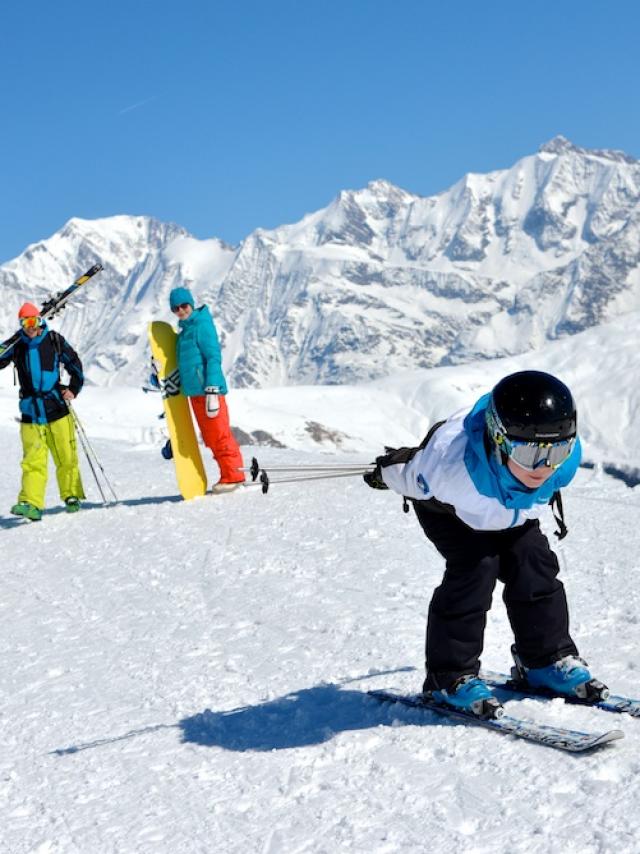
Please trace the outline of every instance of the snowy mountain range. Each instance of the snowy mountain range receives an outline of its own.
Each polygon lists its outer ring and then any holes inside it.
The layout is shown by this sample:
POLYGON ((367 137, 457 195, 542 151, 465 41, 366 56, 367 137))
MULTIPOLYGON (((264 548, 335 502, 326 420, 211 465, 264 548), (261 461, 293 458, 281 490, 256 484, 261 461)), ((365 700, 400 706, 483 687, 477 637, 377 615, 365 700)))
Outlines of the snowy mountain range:
MULTIPOLYGON (((631 379, 638 375, 637 331, 640 320, 640 310, 547 345, 532 353, 492 360, 481 360, 468 364, 400 372, 369 383, 232 389, 228 397, 233 428, 241 445, 265 445, 258 454, 269 459, 277 447, 308 453, 355 455, 369 463, 386 445, 413 446, 423 438, 430 425, 475 402, 503 376, 527 368, 556 373, 570 386, 578 404, 580 434, 583 446, 583 461, 587 467, 598 467, 632 485, 640 484, 640 387, 631 379)), ((92 437, 155 451, 156 459, 167 437, 165 422, 158 418, 162 408, 159 395, 141 393, 140 387, 113 386, 109 388, 86 386, 75 407, 92 437)), ((11 371, 0 373, 0 428, 14 429, 17 412, 16 390, 10 386, 11 371)))
POLYGON ((327 208, 271 231, 258 229, 233 248, 216 239, 196 240, 181 227, 141 216, 120 216, 89 221, 74 218, 50 238, 29 246, 22 255, 0 267, 0 329, 13 332, 17 307, 26 299, 38 302, 62 288, 97 260, 106 269, 54 324, 81 350, 90 381, 98 385, 139 384, 149 360, 146 329, 149 319, 168 318, 168 292, 174 285, 187 283, 213 309, 223 343, 226 372, 233 388, 356 383, 415 368, 449 365, 528 352, 553 339, 571 335, 640 308, 640 162, 618 151, 583 149, 558 136, 505 171, 467 175, 449 189, 433 197, 416 196, 385 181, 374 181, 362 190, 341 192, 327 208))

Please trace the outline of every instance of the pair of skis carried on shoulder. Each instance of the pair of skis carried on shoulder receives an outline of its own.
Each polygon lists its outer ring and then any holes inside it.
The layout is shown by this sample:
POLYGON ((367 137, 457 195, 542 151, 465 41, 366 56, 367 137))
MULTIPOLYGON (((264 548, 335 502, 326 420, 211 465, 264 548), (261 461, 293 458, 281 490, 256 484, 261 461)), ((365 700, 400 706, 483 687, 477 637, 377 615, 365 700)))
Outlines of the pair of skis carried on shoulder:
MULTIPOLYGON (((61 311, 66 305, 69 299, 85 284, 94 276, 104 268, 101 264, 95 264, 79 277, 63 291, 53 296, 42 305, 40 311, 41 317, 46 320, 51 318, 61 311)), ((18 331, 11 336, 0 343, 0 356, 6 356, 9 352, 20 339, 20 332, 18 331)))

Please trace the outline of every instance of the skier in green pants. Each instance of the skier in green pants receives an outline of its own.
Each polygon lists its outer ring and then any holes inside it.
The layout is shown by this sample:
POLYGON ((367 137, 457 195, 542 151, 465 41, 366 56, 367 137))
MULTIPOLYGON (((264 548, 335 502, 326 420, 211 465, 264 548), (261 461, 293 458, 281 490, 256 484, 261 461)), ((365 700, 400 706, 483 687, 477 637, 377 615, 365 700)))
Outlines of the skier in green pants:
POLYGON ((53 456, 60 495, 69 513, 79 509, 81 499, 85 497, 78 464, 74 424, 67 405, 77 396, 83 385, 83 369, 79 357, 62 335, 48 328, 37 307, 30 303, 24 303, 19 312, 21 331, 20 339, 5 357, 0 357, 0 370, 14 362, 20 387, 21 435, 23 449, 21 489, 16 503, 11 509, 11 513, 34 521, 40 520, 44 506, 48 471, 48 453, 53 456), (63 386, 60 381, 60 365, 65 367, 70 377, 69 387, 63 386))

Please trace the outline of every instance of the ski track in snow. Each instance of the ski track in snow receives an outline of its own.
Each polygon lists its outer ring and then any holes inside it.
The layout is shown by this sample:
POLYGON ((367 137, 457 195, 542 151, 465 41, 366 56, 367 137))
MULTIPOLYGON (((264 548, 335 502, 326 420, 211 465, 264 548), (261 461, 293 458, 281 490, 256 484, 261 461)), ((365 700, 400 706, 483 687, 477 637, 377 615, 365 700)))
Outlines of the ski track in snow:
MULTIPOLYGON (((0 852, 12 854, 192 854, 196 852, 259 852, 265 854, 426 851, 489 852, 637 852, 639 835, 640 721, 552 701, 510 701, 509 710, 538 720, 590 730, 623 729, 626 739, 594 754, 573 756, 411 710, 382 706, 364 695, 372 687, 417 691, 422 681, 424 614, 443 567, 411 514, 403 515, 399 496, 368 490, 358 478, 273 487, 266 497, 256 488, 185 503, 177 499, 172 467, 154 451, 104 439, 93 442, 123 503, 103 509, 83 459, 88 508, 73 517, 62 512, 51 471, 49 510, 39 524, 20 523, 7 514, 18 490, 20 454, 17 425, 0 427, 5 463, 1 487, 0 641, 1 653, 0 852)), ((597 473, 581 472, 564 497, 570 533, 559 554, 570 602, 573 635, 595 673, 619 693, 639 695, 638 668, 640 493, 597 473)), ((483 665, 499 671, 508 666, 511 635, 498 590, 488 624, 483 665)), ((327 461, 327 456, 259 449, 261 463, 327 461)))

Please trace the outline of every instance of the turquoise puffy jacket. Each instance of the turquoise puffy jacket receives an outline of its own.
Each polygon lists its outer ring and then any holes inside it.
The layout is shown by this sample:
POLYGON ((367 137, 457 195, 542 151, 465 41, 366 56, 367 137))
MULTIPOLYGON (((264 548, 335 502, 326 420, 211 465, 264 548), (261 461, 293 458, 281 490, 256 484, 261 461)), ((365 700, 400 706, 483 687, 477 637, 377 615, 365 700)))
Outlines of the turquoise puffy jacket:
POLYGON ((217 333, 211 314, 207 306, 202 306, 192 312, 189 318, 179 321, 180 331, 177 340, 177 355, 182 394, 189 397, 204 395, 206 387, 215 387, 220 394, 227 394, 227 387, 221 364, 221 350, 217 333))

